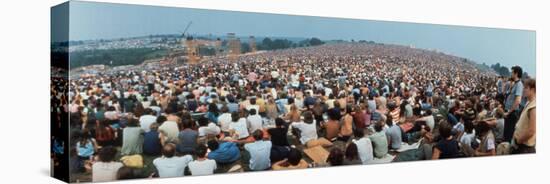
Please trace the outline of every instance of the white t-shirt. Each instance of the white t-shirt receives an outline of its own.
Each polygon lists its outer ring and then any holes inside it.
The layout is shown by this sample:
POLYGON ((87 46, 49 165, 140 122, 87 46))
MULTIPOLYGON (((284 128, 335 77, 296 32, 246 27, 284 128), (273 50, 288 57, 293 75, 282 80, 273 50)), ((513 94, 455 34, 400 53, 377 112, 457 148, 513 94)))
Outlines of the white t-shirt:
POLYGON ((235 134, 236 132, 238 135, 238 139, 240 139, 245 138, 249 136, 249 133, 247 127, 246 119, 242 118, 241 118, 237 121, 239 122, 234 122, 230 123, 229 128, 231 130, 235 130, 235 134))
POLYGON ((356 145, 358 150, 359 156, 363 164, 367 164, 369 162, 373 160, 373 150, 372 143, 370 139, 371 138, 364 137, 358 140, 353 140, 353 141, 356 145))
POLYGON ((204 127, 199 127, 198 131, 199 135, 200 136, 213 135, 217 135, 219 134, 221 130, 220 129, 217 125, 213 123, 209 123, 208 126, 204 127))
POLYGON ((170 158, 162 157, 158 158, 153 161, 153 163, 157 170, 160 178, 175 177, 179 177, 184 176, 184 173, 185 169, 189 163, 193 160, 192 156, 188 155, 184 155, 186 156, 180 157, 175 156, 170 158))
POLYGON ((150 125, 156 122, 156 116, 150 115, 142 115, 139 120, 141 128, 146 132, 149 132, 150 130, 150 125))
POLYGON ((308 141, 317 139, 318 137, 316 128, 316 124, 315 120, 310 124, 309 124, 302 122, 294 122, 290 125, 293 126, 291 127, 298 128, 301 132, 300 142, 305 145, 308 141))
POLYGON ((188 166, 191 173, 191 174, 195 176, 200 175, 210 175, 214 173, 214 171, 217 167, 215 160, 205 159, 207 160, 200 161, 196 160, 189 163, 188 166))
POLYGON ((465 132, 461 137, 460 140, 460 142, 466 145, 471 146, 472 141, 475 141, 475 130, 473 130, 471 134, 465 132))
POLYGON ((115 181, 117 178, 117 173, 120 168, 123 167, 123 164, 119 162, 111 162, 107 163, 103 162, 97 162, 92 165, 92 182, 102 182, 115 181))
POLYGON ((251 133, 257 130, 261 130, 262 128, 262 120, 261 116, 257 115, 254 115, 247 117, 247 121, 249 126, 249 132, 251 133))
POLYGON ((221 128, 221 131, 226 132, 230 131, 229 130, 229 126, 232 120, 231 114, 229 113, 222 113, 218 118, 218 122, 221 128))
POLYGON ((166 121, 160 126, 159 127, 159 131, 163 132, 166 137, 168 142, 175 141, 178 139, 179 131, 179 129, 177 123, 174 121, 166 121))
POLYGON ((257 114, 259 111, 259 105, 246 105, 245 109, 248 111, 252 110, 250 109, 255 109, 257 114))

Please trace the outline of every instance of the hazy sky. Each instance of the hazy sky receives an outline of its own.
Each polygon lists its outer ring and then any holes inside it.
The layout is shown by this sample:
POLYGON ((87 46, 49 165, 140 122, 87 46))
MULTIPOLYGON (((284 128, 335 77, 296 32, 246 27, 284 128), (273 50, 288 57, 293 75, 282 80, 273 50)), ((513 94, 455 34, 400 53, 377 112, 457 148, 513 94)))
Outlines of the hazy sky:
POLYGON ((195 9, 101 3, 71 1, 70 8, 70 40, 106 39, 154 34, 174 34, 183 30, 189 21, 193 21, 188 33, 206 35, 204 34, 223 35, 229 32, 234 32, 239 36, 253 35, 258 36, 305 37, 318 37, 324 40, 339 39, 371 40, 376 42, 406 45, 412 45, 418 48, 435 49, 450 54, 489 64, 500 63, 509 67, 513 65, 520 65, 531 75, 535 76, 535 46, 536 38, 534 31, 438 25, 380 21, 283 15, 195 9))

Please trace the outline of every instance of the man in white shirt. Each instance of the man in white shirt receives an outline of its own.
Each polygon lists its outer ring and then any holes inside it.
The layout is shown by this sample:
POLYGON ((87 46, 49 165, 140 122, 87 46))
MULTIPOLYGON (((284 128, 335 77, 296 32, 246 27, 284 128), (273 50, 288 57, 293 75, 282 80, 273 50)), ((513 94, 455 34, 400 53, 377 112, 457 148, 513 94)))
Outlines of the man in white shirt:
POLYGON ((209 175, 214 174, 214 172, 217 168, 216 161, 207 158, 207 148, 204 144, 200 144, 196 149, 195 153, 197 157, 198 158, 194 161, 190 162, 188 165, 189 170, 193 176, 202 175, 209 175))
POLYGON ((199 121, 199 125, 198 132, 199 136, 216 135, 217 135, 221 132, 220 127, 218 127, 215 123, 209 122, 209 119, 203 116, 204 117, 199 118, 198 123, 199 121))
POLYGON ((159 125, 159 130, 166 138, 166 142, 177 142, 179 133, 179 130, 178 125, 176 121, 165 121, 160 127, 159 125))
POLYGON ((364 136, 364 130, 362 129, 356 129, 354 132, 355 139, 353 141, 356 145, 358 150, 359 156, 362 162, 362 164, 367 164, 374 159, 372 143, 370 139, 370 138, 364 136))
POLYGON ((149 132, 150 130, 150 126, 151 124, 156 122, 157 117, 153 115, 155 113, 152 109, 148 108, 144 110, 144 115, 143 115, 139 118, 140 126, 144 131, 145 132, 149 132))
POLYGON ((224 106, 223 108, 222 106, 222 113, 218 118, 218 124, 220 127, 222 132, 229 132, 229 126, 232 120, 231 118, 231 114, 227 111, 229 111, 227 107, 228 106, 224 106))
POLYGON ((316 140, 318 137, 316 127, 316 123, 311 112, 307 110, 304 114, 304 122, 294 122, 290 125, 294 128, 295 128, 299 129, 301 133, 300 136, 300 142, 305 145, 311 140, 316 140))
POLYGON ((245 118, 240 118, 240 116, 238 112, 233 112, 231 116, 232 116, 232 121, 229 126, 230 133, 231 132, 233 132, 231 136, 237 135, 237 139, 243 139, 248 137, 249 135, 248 129, 247 127, 247 123, 245 118))
POLYGON ((247 118, 247 124, 249 129, 249 133, 251 133, 255 131, 256 130, 262 130, 262 119, 260 115, 258 115, 256 109, 251 109, 250 112, 249 116, 247 118))
POLYGON ((180 157, 175 156, 176 148, 174 144, 169 143, 164 146, 162 152, 163 156, 154 160, 153 163, 157 170, 160 178, 177 177, 184 176, 184 171, 187 166, 193 159, 191 155, 187 155, 180 157))

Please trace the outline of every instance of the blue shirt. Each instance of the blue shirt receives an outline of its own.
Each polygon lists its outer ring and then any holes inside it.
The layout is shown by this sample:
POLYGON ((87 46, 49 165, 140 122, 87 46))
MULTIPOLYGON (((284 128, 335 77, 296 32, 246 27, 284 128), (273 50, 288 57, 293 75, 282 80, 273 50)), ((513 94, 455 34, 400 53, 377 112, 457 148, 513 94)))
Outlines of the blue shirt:
POLYGON ((244 145, 245 150, 249 151, 250 157, 250 164, 249 166, 251 170, 255 170, 255 171, 268 169, 271 165, 270 156, 272 144, 270 141, 266 141, 260 140, 261 141, 256 141, 252 143, 248 143, 244 145))
MULTIPOLYGON (((505 108, 506 110, 510 110, 512 107, 514 103, 516 97, 519 96, 521 97, 523 94, 523 83, 519 79, 518 82, 512 86, 512 88, 508 94, 505 103, 505 108)), ((515 109, 518 110, 520 109, 515 109)))
POLYGON ((149 131, 144 134, 144 138, 143 151, 144 154, 153 155, 160 155, 161 153, 162 146, 161 145, 159 137, 159 132, 157 131, 149 131))
POLYGON ((393 125, 393 126, 388 129, 387 128, 386 134, 390 139, 391 148, 394 149, 398 149, 401 147, 402 139, 402 135, 401 128, 397 125, 393 125))
POLYGON ((232 163, 240 159, 240 151, 236 143, 232 142, 224 142, 219 145, 218 149, 214 150, 209 153, 208 154, 208 158, 214 160, 218 163, 224 164, 228 163, 232 163))
POLYGON ((227 106, 230 113, 234 112, 238 112, 239 108, 239 105, 236 103, 228 103, 227 106))

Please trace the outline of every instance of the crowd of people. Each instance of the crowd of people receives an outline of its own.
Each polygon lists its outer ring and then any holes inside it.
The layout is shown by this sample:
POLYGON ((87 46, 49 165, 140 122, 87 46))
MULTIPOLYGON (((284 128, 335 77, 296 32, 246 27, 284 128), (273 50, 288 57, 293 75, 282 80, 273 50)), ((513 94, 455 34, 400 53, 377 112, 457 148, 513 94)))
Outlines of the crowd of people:
POLYGON ((480 69, 473 63, 464 59, 437 52, 394 45, 358 43, 338 43, 319 46, 279 50, 239 56, 235 61, 220 57, 208 58, 195 65, 175 65, 156 69, 136 71, 121 71, 74 78, 69 81, 68 104, 63 111, 69 112, 70 138, 71 174, 91 173, 91 182, 138 178, 167 177, 249 171, 275 170, 376 163, 375 160, 396 156, 392 161, 423 160, 535 152, 535 117, 536 81, 522 76, 523 72, 520 66, 512 66, 512 76, 498 76, 493 72, 480 69), (318 161, 304 151, 320 147, 329 154, 326 158, 318 161), (406 152, 399 151, 415 143, 419 146, 406 152), (406 159, 405 153, 413 153, 411 158, 406 159))

